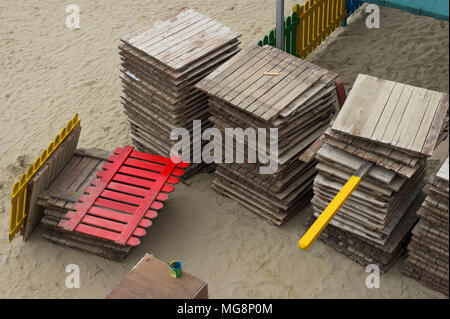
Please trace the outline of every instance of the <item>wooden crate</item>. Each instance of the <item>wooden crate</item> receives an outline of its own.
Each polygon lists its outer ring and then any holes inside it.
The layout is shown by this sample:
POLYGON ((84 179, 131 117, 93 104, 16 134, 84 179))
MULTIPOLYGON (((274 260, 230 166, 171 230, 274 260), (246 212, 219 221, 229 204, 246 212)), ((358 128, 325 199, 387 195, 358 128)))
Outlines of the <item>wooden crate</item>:
POLYGON ((106 298, 109 299, 208 299, 208 287, 206 282, 194 276, 183 270, 183 275, 179 278, 172 278, 170 272, 170 268, 168 264, 159 260, 148 254, 146 254, 132 270, 127 275, 122 281, 106 298))

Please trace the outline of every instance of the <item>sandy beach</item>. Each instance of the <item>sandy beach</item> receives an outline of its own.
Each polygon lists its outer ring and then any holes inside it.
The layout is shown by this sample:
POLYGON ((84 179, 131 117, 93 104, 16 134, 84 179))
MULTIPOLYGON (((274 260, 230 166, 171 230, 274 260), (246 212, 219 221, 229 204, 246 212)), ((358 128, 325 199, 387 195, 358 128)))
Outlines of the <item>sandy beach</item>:
MULTIPOLYGON (((272 226, 230 199, 217 195, 210 187, 213 174, 202 173, 192 178, 190 187, 180 183, 142 242, 123 263, 112 262, 93 255, 53 245, 41 238, 39 228, 26 244, 19 238, 8 244, 11 188, 13 184, 76 112, 82 120, 82 131, 79 147, 96 147, 108 150, 130 144, 129 129, 120 100, 121 89, 118 47, 120 38, 185 6, 197 10, 242 33, 242 48, 255 43, 275 26, 275 0, 215 1, 198 0, 180 1, 131 0, 127 1, 75 0, 80 9, 80 30, 70 30, 65 26, 67 2, 27 0, 3 0, 0 4, 0 68, 2 72, 0 79, 0 298, 104 298, 145 254, 149 253, 162 260, 181 259, 186 271, 208 282, 210 298, 443 298, 446 297, 401 274, 402 259, 382 277, 380 289, 366 289, 366 270, 318 240, 308 252, 300 251, 296 244, 304 230, 303 225, 307 211, 307 207, 282 227, 272 226), (67 289, 65 284, 67 264, 76 264, 80 266, 81 285, 80 289, 67 289)), ((339 74, 348 91, 359 73, 449 93, 449 23, 381 7, 381 29, 366 29, 362 10, 350 19, 348 27, 341 27, 309 56, 309 60, 339 74)), ((434 153, 431 167, 448 152, 448 140, 434 153)), ((287 15, 296 1, 285 1, 287 15)))

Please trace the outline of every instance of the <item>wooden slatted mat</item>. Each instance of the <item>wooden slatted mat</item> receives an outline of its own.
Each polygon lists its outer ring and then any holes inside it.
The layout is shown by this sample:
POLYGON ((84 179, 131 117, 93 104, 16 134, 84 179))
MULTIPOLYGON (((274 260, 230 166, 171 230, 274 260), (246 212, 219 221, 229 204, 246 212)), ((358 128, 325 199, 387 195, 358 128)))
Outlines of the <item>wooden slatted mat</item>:
MULTIPOLYGON (((240 51, 238 38, 240 34, 206 16, 189 8, 184 8, 164 19, 122 38, 119 47, 121 62, 121 78, 123 85, 122 104, 131 128, 131 136, 136 146, 143 150, 163 156, 169 156, 171 148, 178 141, 170 140, 170 134, 174 128, 185 128, 192 132, 194 119, 201 121, 202 130, 210 127, 207 95, 194 88, 194 85, 240 51)), ((190 166, 185 173, 184 178, 191 176, 205 165, 197 163, 190 166)))
POLYGON ((448 94, 441 93, 388 81, 365 75, 359 75, 349 95, 331 128, 327 129, 322 138, 323 143, 316 153, 318 173, 313 184, 312 214, 308 225, 318 218, 346 183, 364 163, 371 163, 371 167, 357 188, 339 210, 330 223, 321 239, 361 264, 379 263, 386 271, 405 249, 407 239, 417 219, 415 213, 423 201, 422 189, 425 183, 426 161, 440 142, 448 136, 448 94))
POLYGON ((146 230, 152 223, 143 217, 151 218, 156 216, 156 211, 163 207, 163 203, 169 196, 165 193, 161 193, 161 191, 169 192, 173 190, 173 184, 180 182, 176 176, 181 176, 184 172, 181 168, 186 168, 187 164, 181 162, 177 165, 169 158, 138 152, 127 146, 122 149, 118 148, 102 167, 97 176, 84 191, 85 194, 78 198, 78 202, 73 205, 72 209, 58 225, 65 230, 78 232, 113 241, 118 244, 123 245, 136 246, 140 244, 139 238, 146 234, 146 230))
POLYGON ((418 280, 433 289, 449 295, 449 191, 448 168, 449 163, 447 158, 443 165, 436 170, 435 174, 429 179, 426 191, 427 197, 418 211, 417 215, 420 219, 412 231, 413 235, 408 247, 408 256, 404 264, 403 273, 408 276, 418 280))
POLYGON ((113 291, 105 298, 110 299, 208 299, 208 287, 206 282, 194 276, 183 270, 183 275, 179 278, 173 278, 170 274, 170 268, 166 262, 161 261, 150 255, 146 254, 133 268, 113 291))
POLYGON ((250 210, 276 225, 281 225, 308 203, 312 195, 312 185, 315 173, 315 162, 301 163, 297 159, 324 131, 329 124, 337 109, 336 74, 269 46, 261 47, 255 45, 244 50, 223 64, 195 86, 210 96, 209 104, 211 113, 210 120, 222 133, 225 138, 232 137, 229 128, 253 129, 253 133, 262 128, 267 135, 257 142, 266 145, 267 160, 271 159, 277 167, 273 174, 262 174, 258 169, 269 164, 247 161, 249 152, 257 150, 248 145, 249 135, 242 150, 234 145, 233 151, 236 159, 240 156, 245 159, 243 163, 227 164, 217 164, 213 186, 216 191, 235 200, 250 210), (277 129, 278 135, 277 141, 269 140, 270 129, 277 129), (276 141, 278 150, 273 149, 276 141))
POLYGON ((112 154, 97 149, 85 150, 81 149, 76 151, 74 156, 50 186, 38 196, 37 204, 44 209, 44 217, 40 222, 48 229, 43 236, 52 242, 94 253, 106 258, 117 260, 123 260, 128 254, 132 248, 140 243, 140 238, 146 234, 146 229, 152 225, 152 220, 158 215, 157 211, 163 207, 163 203, 168 197, 168 193, 172 192, 184 169, 188 164, 181 162, 177 164, 173 163, 171 159, 155 155, 135 151, 132 147, 117 148, 112 154))
POLYGON ((360 74, 357 78, 351 91, 342 109, 332 127, 335 131, 357 137, 384 144, 389 147, 418 155, 430 156, 438 143, 440 134, 448 125, 448 94, 433 91, 408 85, 380 79, 371 76, 360 74))

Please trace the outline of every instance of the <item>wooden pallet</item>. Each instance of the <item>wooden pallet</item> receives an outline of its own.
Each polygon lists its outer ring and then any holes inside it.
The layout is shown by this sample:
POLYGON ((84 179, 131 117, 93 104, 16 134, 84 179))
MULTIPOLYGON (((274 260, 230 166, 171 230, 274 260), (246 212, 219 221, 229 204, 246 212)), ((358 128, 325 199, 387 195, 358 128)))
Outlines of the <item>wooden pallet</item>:
MULTIPOLYGON (((314 157, 318 162, 318 173, 313 186, 314 192, 312 214, 317 219, 347 182, 364 163, 371 163, 371 167, 357 189, 350 196, 330 222, 328 227, 332 227, 333 235, 326 235, 330 244, 339 250, 346 251, 351 248, 342 249, 337 246, 338 237, 349 238, 356 236, 363 241, 367 247, 373 246, 383 250, 390 242, 392 238, 397 238, 396 245, 410 235, 412 226, 399 237, 399 226, 405 218, 409 205, 423 187, 423 180, 426 170, 426 161, 437 146, 448 134, 448 95, 364 75, 359 75, 350 93, 332 126, 325 131, 314 157)), ((353 254, 346 252, 353 259, 357 259, 353 254)), ((390 261, 386 259, 383 264, 388 265, 390 261)), ((397 258, 393 254, 388 258, 397 258)))
POLYGON ((79 149, 50 186, 38 195, 36 203, 45 213, 40 223, 48 229, 42 237, 55 243, 90 252, 106 258, 121 261, 128 255, 132 248, 140 243, 140 237, 144 236, 147 228, 152 225, 152 220, 158 216, 157 210, 161 209, 168 193, 174 190, 173 184, 178 183, 178 176, 183 174, 182 168, 186 167, 185 163, 174 164, 170 159, 135 151, 129 146, 111 153, 96 149, 79 149))
MULTIPOLYGON (((122 38, 119 46, 123 88, 122 103, 131 128, 131 138, 142 150, 164 156, 170 156, 171 147, 177 142, 170 139, 171 131, 176 128, 184 128, 192 132, 193 120, 201 120, 203 130, 210 126, 207 95, 193 87, 193 86, 240 51, 238 38, 240 34, 206 16, 189 8, 183 8, 173 15, 122 38)), ((205 167, 204 163, 192 163, 183 178, 191 176, 205 167)))
POLYGON ((388 147, 409 152, 417 156, 430 156, 437 145, 442 131, 448 121, 448 94, 429 90, 408 85, 380 79, 370 76, 360 74, 357 78, 349 95, 341 111, 333 124, 332 129, 338 132, 374 142, 380 143, 388 147))
POLYGON ((213 186, 216 191, 240 203, 251 211, 263 217, 272 224, 281 225, 309 202, 312 193, 311 188, 315 173, 315 162, 301 163, 296 159, 321 136, 333 117, 337 109, 337 93, 336 74, 269 46, 251 46, 226 62, 195 86, 210 96, 209 104, 211 112, 210 120, 222 133, 225 138, 231 137, 226 128, 256 129, 261 128, 266 129, 266 141, 257 141, 262 145, 266 144, 266 150, 273 150, 274 142, 269 140, 269 130, 275 127, 278 131, 278 150, 271 155, 278 167, 273 174, 260 174, 261 163, 249 163, 247 159, 250 151, 257 151, 250 147, 246 136, 244 149, 240 150, 234 145, 233 152, 236 158, 241 155, 245 163, 217 164, 213 186))
MULTIPOLYGON (((398 259, 406 250, 406 246, 410 238, 411 230, 417 221, 415 213, 423 201, 425 196, 423 193, 416 193, 414 198, 407 201, 402 209, 406 211, 402 216, 402 218, 391 233, 383 245, 375 244, 366 238, 344 230, 331 224, 326 227, 319 239, 354 261, 365 267, 370 264, 375 264, 379 266, 381 274, 387 272, 398 259)), ((305 228, 309 228, 316 219, 312 213, 305 222, 305 228)))
POLYGON ((408 246, 408 255, 403 270, 404 274, 421 282, 433 289, 449 295, 449 208, 448 204, 449 196, 449 183, 448 166, 448 156, 444 163, 431 177, 428 182, 427 197, 417 214, 420 219, 419 223, 414 227, 412 239, 408 246))

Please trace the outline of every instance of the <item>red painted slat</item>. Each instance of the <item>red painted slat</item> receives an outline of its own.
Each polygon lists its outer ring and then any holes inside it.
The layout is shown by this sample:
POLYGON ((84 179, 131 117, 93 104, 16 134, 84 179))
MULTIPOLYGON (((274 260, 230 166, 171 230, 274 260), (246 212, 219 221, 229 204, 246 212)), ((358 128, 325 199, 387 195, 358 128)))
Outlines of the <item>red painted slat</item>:
POLYGON ((124 164, 126 165, 135 167, 152 171, 160 173, 162 172, 165 166, 166 165, 157 164, 140 160, 131 158, 128 158, 125 162, 124 164))
MULTIPOLYGON (((115 241, 118 236, 118 233, 113 232, 99 228, 83 224, 79 224, 76 228, 75 231, 97 237, 113 241, 115 241)), ((134 237, 130 237, 127 242, 126 244, 130 246, 137 246, 140 244, 140 240, 138 238, 134 237)))
MULTIPOLYGON (((143 179, 120 174, 116 174, 113 179, 113 181, 121 182, 124 183, 131 184, 142 187, 151 188, 154 183, 154 181, 150 181, 143 179)), ((175 188, 171 185, 164 185, 163 189, 161 191, 168 193, 172 192, 175 188)))
POLYGON ((128 185, 115 182, 110 182, 107 187, 107 189, 116 191, 135 195, 139 196, 144 197, 147 191, 146 189, 138 187, 128 185))
POLYGON ((160 173, 158 173, 147 171, 140 169, 130 167, 122 166, 120 168, 118 172, 124 174, 130 175, 142 178, 149 179, 154 181, 159 177, 160 173))
MULTIPOLYGON (((130 205, 106 199, 100 198, 99 198, 95 201, 95 205, 117 210, 132 214, 134 214, 137 208, 137 206, 130 205)), ((145 217, 152 218, 154 217, 149 217, 154 215, 154 212, 148 211, 150 212, 148 216, 145 217)))
POLYGON ((58 225, 66 230, 73 231, 75 228, 81 221, 84 216, 103 190, 113 177, 116 172, 131 153, 133 151, 133 147, 128 146, 123 149, 123 151, 115 162, 114 161, 115 167, 105 172, 102 178, 101 182, 99 182, 96 188, 82 204, 77 210, 77 214, 72 219, 68 220, 62 220, 58 225))
MULTIPOLYGON (((127 224, 125 224, 105 219, 89 215, 85 215, 82 221, 82 223, 92 225, 90 226, 95 226, 109 230, 117 232, 121 232, 125 229, 127 224)), ((134 231, 133 232, 133 236, 141 237, 145 235, 146 231, 142 228, 136 227, 134 231)))
POLYGON ((150 154, 145 153, 134 150, 129 157, 134 158, 148 161, 162 164, 167 165, 167 164, 172 162, 170 158, 164 157, 158 155, 150 154))
POLYGON ((150 219, 157 217, 157 211, 164 206, 162 202, 168 199, 167 193, 171 192, 175 188, 171 185, 180 182, 176 176, 182 176, 184 172, 181 168, 188 167, 188 163, 179 162, 160 156, 135 151, 128 146, 122 149, 118 147, 109 159, 111 162, 104 165, 97 176, 84 191, 85 193, 66 215, 69 220, 60 222, 60 226, 66 228, 72 227, 75 231, 106 239, 124 245, 136 246, 141 242, 137 237, 144 236, 146 232, 145 228, 150 227, 152 223, 150 219))
MULTIPOLYGON (((100 207, 92 206, 89 211, 88 214, 93 215, 120 222, 125 223, 129 222, 131 219, 131 214, 126 213, 118 212, 100 207)), ((141 227, 147 228, 151 226, 152 224, 151 220, 144 218, 139 225, 141 227)), ((69 212, 66 214, 66 218, 71 218, 74 216, 75 212, 69 212)))
POLYGON ((173 176, 182 176, 184 173, 185 172, 181 169, 175 169, 172 173, 173 176))
POLYGON ((154 210, 159 210, 163 208, 163 204, 159 202, 154 201, 153 203, 152 201, 150 208, 154 210))
POLYGON ((171 160, 166 166, 164 170, 156 181, 154 185, 147 195, 144 198, 133 216, 133 221, 128 224, 126 229, 117 237, 116 243, 123 244, 127 243, 128 240, 132 234, 134 228, 138 225, 139 221, 145 214, 149 208, 156 209, 155 204, 159 203, 162 207, 162 203, 154 201, 164 184, 168 179, 176 164, 175 165, 171 160))
POLYGON ((122 193, 106 190, 105 190, 99 195, 103 198, 106 198, 126 203, 131 204, 133 204, 137 206, 141 203, 142 199, 143 198, 129 195, 122 193))

